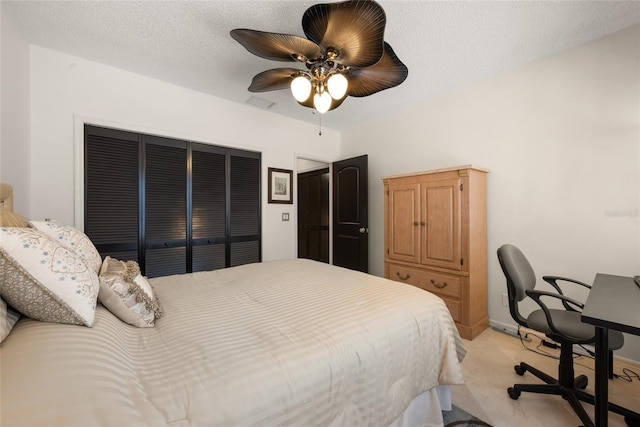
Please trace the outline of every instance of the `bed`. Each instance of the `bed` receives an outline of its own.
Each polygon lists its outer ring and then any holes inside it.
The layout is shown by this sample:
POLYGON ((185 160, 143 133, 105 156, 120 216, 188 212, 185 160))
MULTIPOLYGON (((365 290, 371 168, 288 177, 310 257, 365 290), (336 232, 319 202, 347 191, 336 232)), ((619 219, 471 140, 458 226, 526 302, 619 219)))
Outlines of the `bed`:
POLYGON ((29 227, 3 227, 0 244, 3 263, 0 311, 6 332, 0 348, 1 371, 0 424, 4 426, 33 425, 91 426, 96 425, 255 426, 442 426, 442 402, 446 397, 446 385, 463 382, 459 363, 466 352, 443 300, 425 291, 379 277, 303 259, 271 261, 219 270, 148 279, 155 300, 163 313, 144 328, 123 321, 97 297, 90 326, 36 320, 12 307, 19 304, 9 290, 18 256, 10 254, 10 233, 32 233, 29 227))

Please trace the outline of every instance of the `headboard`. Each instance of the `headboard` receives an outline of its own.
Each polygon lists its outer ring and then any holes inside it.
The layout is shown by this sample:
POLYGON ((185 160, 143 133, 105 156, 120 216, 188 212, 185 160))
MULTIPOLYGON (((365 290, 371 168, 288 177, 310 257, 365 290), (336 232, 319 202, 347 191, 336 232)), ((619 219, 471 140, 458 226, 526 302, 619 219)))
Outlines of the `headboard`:
POLYGON ((13 189, 11 185, 4 183, 0 183, 0 206, 4 207, 7 211, 13 212, 13 189))
POLYGON ((11 185, 4 183, 0 183, 0 226, 5 227, 28 227, 28 223, 25 217, 19 214, 13 213, 13 189, 11 185))

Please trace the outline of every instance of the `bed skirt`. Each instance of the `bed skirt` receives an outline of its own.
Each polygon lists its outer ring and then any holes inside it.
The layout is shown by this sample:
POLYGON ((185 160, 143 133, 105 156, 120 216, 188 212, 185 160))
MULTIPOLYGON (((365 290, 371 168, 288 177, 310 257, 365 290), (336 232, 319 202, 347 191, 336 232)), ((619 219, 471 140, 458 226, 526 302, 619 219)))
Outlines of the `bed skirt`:
POLYGON ((451 410, 452 405, 451 400, 450 385, 440 385, 424 392, 414 398, 407 408, 389 427, 442 427, 443 423, 442 410, 451 410))

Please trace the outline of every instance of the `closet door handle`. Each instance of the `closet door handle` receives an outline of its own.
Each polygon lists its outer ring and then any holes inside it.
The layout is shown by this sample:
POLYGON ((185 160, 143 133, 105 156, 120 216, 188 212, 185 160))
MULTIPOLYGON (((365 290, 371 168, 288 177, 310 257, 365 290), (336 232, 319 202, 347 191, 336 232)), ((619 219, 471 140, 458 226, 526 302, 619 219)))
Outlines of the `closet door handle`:
POLYGON ((421 221, 420 224, 422 226, 426 226, 426 222, 425 221, 421 221))
POLYGON ((438 284, 434 279, 430 279, 431 282, 436 288, 441 289, 446 287, 447 286, 448 286, 447 282, 443 282, 442 284, 438 284))
POLYGON ((404 277, 399 273, 401 272, 396 272, 397 276, 402 280, 406 280, 410 278, 410 275, 408 274, 404 277))
POLYGON ((414 221, 413 225, 416 226, 418 226, 420 224, 416 221, 414 221))

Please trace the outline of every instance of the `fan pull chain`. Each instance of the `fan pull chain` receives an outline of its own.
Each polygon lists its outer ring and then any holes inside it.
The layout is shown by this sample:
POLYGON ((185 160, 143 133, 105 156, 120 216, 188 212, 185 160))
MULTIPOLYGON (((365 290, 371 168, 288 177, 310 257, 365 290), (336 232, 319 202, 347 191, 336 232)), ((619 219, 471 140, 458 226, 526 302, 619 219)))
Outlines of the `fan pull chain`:
POLYGON ((318 135, 321 136, 322 136, 322 116, 321 114, 317 115, 319 116, 319 131, 318 135))

